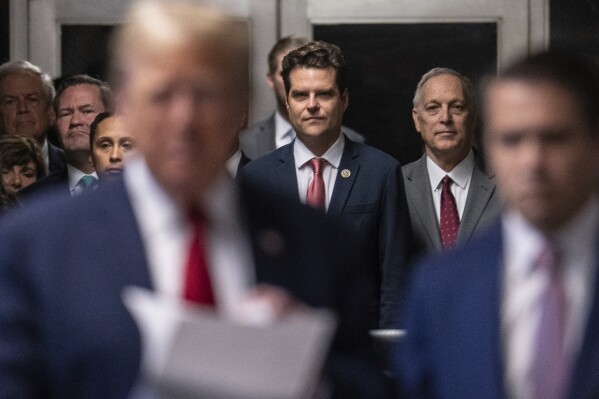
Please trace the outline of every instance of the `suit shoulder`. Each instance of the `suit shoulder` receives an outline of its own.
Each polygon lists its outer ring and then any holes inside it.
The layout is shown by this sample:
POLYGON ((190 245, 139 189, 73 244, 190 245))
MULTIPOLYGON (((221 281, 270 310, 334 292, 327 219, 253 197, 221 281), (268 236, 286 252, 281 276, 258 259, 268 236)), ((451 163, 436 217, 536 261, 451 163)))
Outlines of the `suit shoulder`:
POLYGON ((376 148, 366 144, 359 143, 353 142, 353 146, 363 159, 365 159, 368 163, 373 162, 372 166, 384 168, 395 167, 399 167, 399 162, 394 158, 390 155, 376 148))
POLYGON ((268 125, 272 123, 273 115, 269 116, 269 117, 259 120, 240 132, 240 138, 254 136, 264 131, 268 125))

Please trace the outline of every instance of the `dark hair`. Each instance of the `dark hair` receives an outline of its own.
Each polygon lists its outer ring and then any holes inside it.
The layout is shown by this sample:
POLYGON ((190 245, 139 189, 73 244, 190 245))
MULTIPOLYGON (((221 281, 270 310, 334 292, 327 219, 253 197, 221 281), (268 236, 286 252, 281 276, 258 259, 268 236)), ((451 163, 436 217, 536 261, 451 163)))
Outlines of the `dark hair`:
POLYGON ((100 123, 104 120, 114 115, 110 112, 103 112, 98 114, 97 114, 93 122, 91 123, 90 128, 90 150, 93 149, 93 144, 95 137, 97 128, 100 123))
POLYGON ((594 134, 599 134, 597 127, 599 120, 599 66, 595 61, 583 55, 561 51, 549 50, 523 59, 510 66, 499 74, 496 78, 487 79, 482 89, 487 89, 491 83, 509 80, 518 80, 533 83, 548 83, 558 85, 567 90, 578 103, 586 123, 594 134))
POLYGON ((322 41, 315 41, 302 46, 292 51, 285 56, 282 63, 282 76, 284 81, 286 93, 289 94, 290 88, 290 84, 289 77, 292 70, 297 67, 316 68, 324 68, 333 67, 336 73, 336 82, 340 93, 342 94, 346 91, 347 70, 343 54, 338 46, 322 41))
POLYGON ((277 41, 270 51, 268 55, 268 61, 269 71, 271 74, 275 74, 279 65, 277 65, 277 59, 280 54, 288 52, 306 44, 310 41, 304 37, 291 35, 282 38, 277 41))
POLYGON ((16 165, 23 166, 32 161, 33 161, 36 166, 36 173, 38 180, 46 175, 46 166, 41 154, 41 150, 37 142, 33 139, 29 137, 10 135, 0 137, 0 167, 3 169, 9 169, 16 165))
POLYGON ((62 93, 68 88, 72 86, 84 84, 94 85, 98 87, 100 92, 100 99, 104 107, 107 112, 114 112, 114 96, 110 88, 107 83, 88 75, 80 74, 65 78, 60 84, 55 96, 53 105, 56 113, 58 116, 59 104, 62 93))

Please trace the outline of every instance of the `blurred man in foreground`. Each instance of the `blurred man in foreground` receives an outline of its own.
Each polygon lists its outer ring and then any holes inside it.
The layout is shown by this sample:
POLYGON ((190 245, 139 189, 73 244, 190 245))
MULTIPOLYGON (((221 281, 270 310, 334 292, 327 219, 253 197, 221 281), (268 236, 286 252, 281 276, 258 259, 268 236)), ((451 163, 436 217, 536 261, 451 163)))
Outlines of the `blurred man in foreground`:
POLYGON ((339 315, 339 326, 322 380, 334 397, 379 397, 385 394, 380 372, 371 363, 365 324, 365 309, 361 302, 362 276, 350 260, 338 258, 352 252, 339 250, 327 223, 307 210, 244 186, 236 186, 225 171, 225 164, 231 153, 228 143, 236 139, 248 106, 248 29, 246 21, 181 1, 136 3, 112 46, 114 84, 125 129, 136 138, 140 157, 130 161, 120 181, 102 186, 88 195, 55 203, 48 215, 33 208, 26 218, 15 218, 0 227, 0 384, 0 397, 126 398, 138 378, 141 348, 138 331, 121 300, 123 288, 132 285, 155 289, 158 293, 213 307, 225 316, 234 312, 238 303, 259 283, 266 284, 256 293, 273 312, 283 313, 299 301, 310 306, 332 308, 339 315))
POLYGON ((493 229, 456 251, 420 264, 410 295, 407 314, 407 339, 396 358, 405 397, 464 398, 595 398, 599 396, 599 287, 597 277, 599 261, 599 199, 597 189, 599 173, 599 76, 596 64, 573 54, 543 53, 516 63, 489 82, 483 97, 484 129, 484 147, 506 206, 500 221, 493 229))

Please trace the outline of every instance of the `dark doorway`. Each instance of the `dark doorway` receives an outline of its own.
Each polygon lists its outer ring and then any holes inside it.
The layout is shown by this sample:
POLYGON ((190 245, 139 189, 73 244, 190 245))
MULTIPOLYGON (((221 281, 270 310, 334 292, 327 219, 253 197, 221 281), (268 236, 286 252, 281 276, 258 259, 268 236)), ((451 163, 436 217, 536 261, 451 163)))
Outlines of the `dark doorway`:
POLYGON ((411 117, 412 99, 416 85, 422 75, 434 67, 447 67, 457 70, 471 79, 474 84, 487 73, 496 71, 497 59, 497 25, 493 23, 466 23, 432 24, 359 24, 315 25, 313 31, 314 40, 323 40, 338 45, 344 53, 349 66, 349 88, 350 104, 345 114, 344 123, 365 135, 369 144, 386 152, 398 159, 402 165, 416 160, 422 153, 422 141, 414 128, 411 117))

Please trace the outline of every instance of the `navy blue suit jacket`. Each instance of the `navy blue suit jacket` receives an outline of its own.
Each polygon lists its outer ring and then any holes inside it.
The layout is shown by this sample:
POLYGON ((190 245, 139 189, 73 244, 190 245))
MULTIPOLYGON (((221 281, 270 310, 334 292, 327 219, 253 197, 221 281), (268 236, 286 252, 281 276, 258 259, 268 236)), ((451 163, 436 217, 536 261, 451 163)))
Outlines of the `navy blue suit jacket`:
MULTIPOLYGON (((401 170, 399 163, 388 155, 372 147, 360 143, 356 143, 346 138, 345 145, 327 214, 341 221, 341 226, 347 227, 359 237, 359 249, 365 256, 364 268, 369 273, 374 284, 370 288, 370 294, 365 300, 369 302, 371 328, 385 327, 396 327, 395 319, 401 306, 403 288, 407 278, 407 258, 410 236, 409 215, 405 195, 401 170), (341 172, 345 170, 350 171, 349 176, 344 177, 341 172)), ((299 196, 292 142, 250 163, 240 171, 240 175, 263 188, 299 202, 299 196)))
MULTIPOLYGON (((0 381, 0 397, 38 398, 126 398, 136 381, 140 358, 140 338, 134 323, 121 301, 123 287, 133 285, 152 288, 140 232, 123 182, 117 181, 99 187, 96 191, 73 198, 55 198, 54 202, 45 201, 43 208, 32 204, 26 211, 4 219, 0 227, 0 381)), ((322 217, 306 207, 291 206, 269 195, 246 188, 240 200, 250 234, 258 281, 283 287, 299 300, 311 306, 331 308, 338 313, 340 324, 326 368, 326 374, 333 384, 336 397, 381 397, 385 395, 382 375, 372 360, 365 322, 365 309, 360 300, 361 282, 344 268, 352 261, 343 259, 329 227, 322 217), (301 224, 306 220, 311 221, 310 228, 301 224)))
MULTIPOLYGON (((410 290, 406 311, 407 338, 399 346, 394 360, 402 387, 403 397, 457 399, 475 398, 498 399, 507 398, 504 386, 504 371, 500 338, 500 327, 502 232, 498 223, 488 231, 454 252, 429 258, 417 266, 417 273, 410 290)), ((599 281, 595 285, 591 311, 567 397, 573 399, 599 398, 599 281)))

